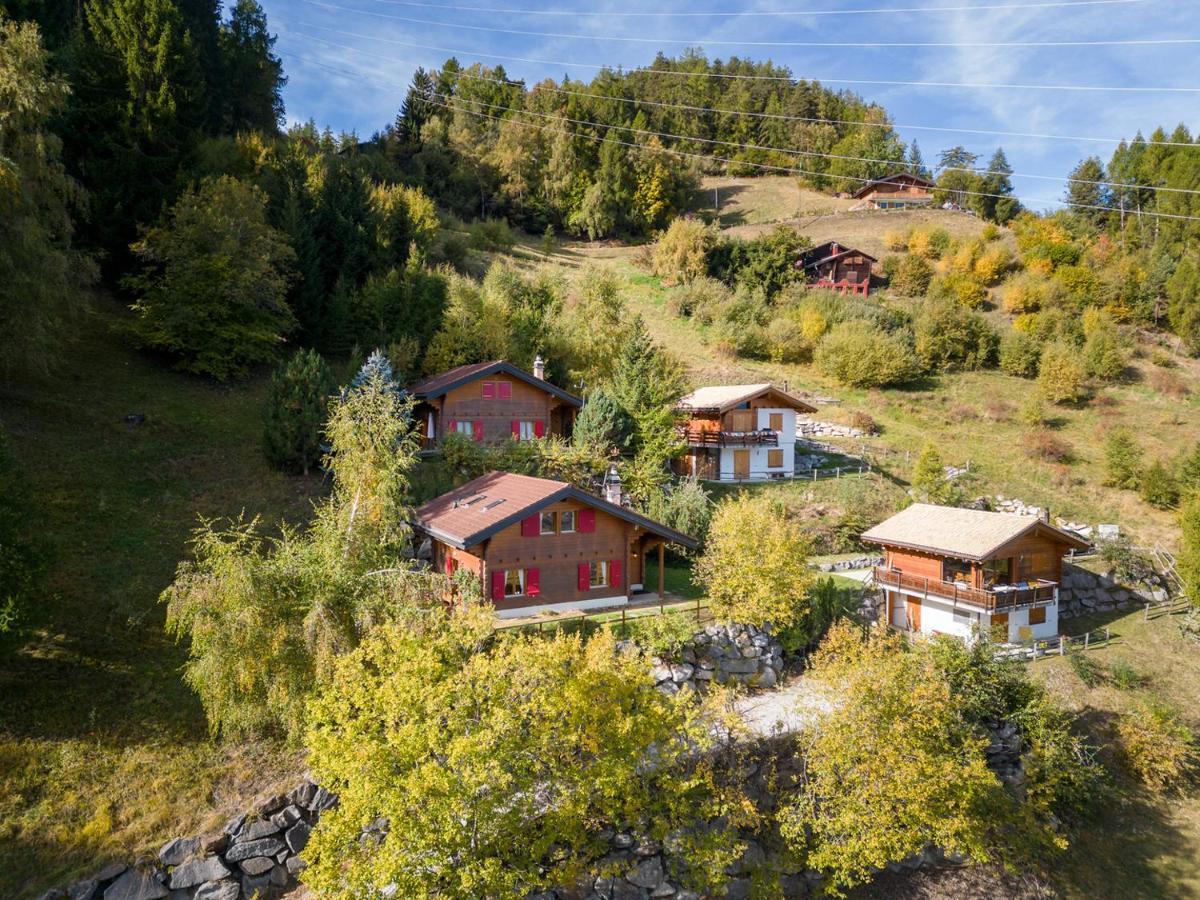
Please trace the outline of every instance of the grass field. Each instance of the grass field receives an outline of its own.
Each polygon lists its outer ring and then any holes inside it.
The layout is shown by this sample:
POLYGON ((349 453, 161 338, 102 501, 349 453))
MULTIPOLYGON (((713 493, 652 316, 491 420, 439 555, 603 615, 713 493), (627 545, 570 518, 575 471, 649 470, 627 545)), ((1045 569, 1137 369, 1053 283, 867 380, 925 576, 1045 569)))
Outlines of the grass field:
POLYGON ((0 660, 0 897, 27 896, 108 860, 156 849, 165 839, 220 821, 221 815, 283 773, 295 774, 295 754, 268 742, 224 746, 210 740, 199 701, 179 677, 184 654, 163 632, 163 611, 156 598, 172 578, 198 514, 213 517, 246 514, 303 521, 320 481, 286 477, 266 467, 259 446, 263 381, 224 387, 167 370, 162 363, 130 351, 110 329, 120 316, 113 305, 104 305, 50 379, 0 388, 0 414, 38 502, 39 530, 50 542, 54 560, 47 590, 34 612, 32 634, 14 657, 0 660), (131 412, 147 416, 141 426, 124 423, 131 412))

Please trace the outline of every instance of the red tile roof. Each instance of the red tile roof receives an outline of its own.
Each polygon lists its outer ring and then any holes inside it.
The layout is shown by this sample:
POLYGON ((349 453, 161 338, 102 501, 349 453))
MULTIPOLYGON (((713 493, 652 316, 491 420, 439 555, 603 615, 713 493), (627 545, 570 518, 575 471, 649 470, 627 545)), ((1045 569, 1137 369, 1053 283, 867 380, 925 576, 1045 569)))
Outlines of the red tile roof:
POLYGON ((441 396, 455 388, 492 374, 503 373, 523 381, 555 396, 567 403, 578 408, 582 406, 582 400, 549 382, 504 361, 496 361, 463 365, 428 377, 410 386, 407 391, 419 400, 441 396))

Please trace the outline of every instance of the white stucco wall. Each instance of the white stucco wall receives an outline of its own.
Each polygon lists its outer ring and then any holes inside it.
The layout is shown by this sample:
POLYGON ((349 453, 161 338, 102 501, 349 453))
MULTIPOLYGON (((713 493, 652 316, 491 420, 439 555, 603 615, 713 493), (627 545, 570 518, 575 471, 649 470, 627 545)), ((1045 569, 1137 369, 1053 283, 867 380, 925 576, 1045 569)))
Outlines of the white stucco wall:
MULTIPOLYGON (((921 601, 921 634, 948 634, 964 638, 971 638, 978 629, 990 632, 993 617, 987 613, 970 611, 960 606, 956 611, 952 605, 931 598, 925 598, 921 601)), ((1054 639, 1058 634, 1058 607, 1056 602, 1046 606, 1046 622, 1032 626, 1032 638, 1036 640, 1054 639)), ((1029 623, 1029 608, 1010 612, 1007 640, 1015 642, 1021 640, 1020 629, 1029 623)), ((899 629, 907 628, 906 596, 892 594, 899 599, 892 605, 891 624, 899 629)))
MULTIPOLYGON (((1045 607, 1046 613, 1046 622, 1032 626, 1032 638, 1036 640, 1054 638, 1058 636, 1058 606, 1056 602, 1045 607)), ((1008 641, 1020 641, 1020 629, 1029 624, 1030 609, 1022 609, 1009 612, 1008 627, 1008 641)), ((991 617, 987 616, 986 626, 991 628, 991 617)))
POLYGON ((725 447, 720 450, 720 460, 719 477, 722 481, 734 479, 734 450, 744 449, 749 451, 749 479, 766 479, 784 472, 788 478, 794 470, 797 415, 795 410, 764 408, 756 411, 757 415, 755 424, 757 429, 766 429, 770 427, 770 414, 783 414, 783 426, 779 434, 778 445, 774 447, 758 446, 751 446, 743 448, 725 447), (782 450, 783 462, 781 466, 772 467, 768 466, 768 451, 775 449, 782 450))

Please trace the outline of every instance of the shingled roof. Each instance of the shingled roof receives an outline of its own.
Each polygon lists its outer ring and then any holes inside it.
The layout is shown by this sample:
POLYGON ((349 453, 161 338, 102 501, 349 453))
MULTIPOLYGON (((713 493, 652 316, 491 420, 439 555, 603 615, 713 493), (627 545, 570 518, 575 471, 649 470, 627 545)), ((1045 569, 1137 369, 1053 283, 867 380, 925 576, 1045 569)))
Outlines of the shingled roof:
POLYGON ((1048 537, 1075 549, 1087 549, 1088 543, 1075 534, 1055 527, 1035 517, 926 504, 914 504, 864 533, 861 538, 866 542, 913 549, 964 560, 984 561, 1013 540, 1039 529, 1048 537))
POLYGON ((418 401, 439 397, 460 386, 491 375, 504 374, 522 381, 547 392, 576 408, 582 407, 582 400, 574 395, 507 362, 500 360, 481 363, 462 365, 426 378, 410 386, 408 390, 418 401))
POLYGON ((698 388, 681 399, 676 406, 678 410, 688 412, 712 412, 723 413, 749 401, 771 392, 784 401, 781 405, 793 408, 800 412, 810 413, 817 411, 814 407, 769 383, 760 384, 711 386, 698 388))
POLYGON ((910 172, 898 172, 891 175, 869 181, 853 193, 852 197, 859 198, 866 195, 870 190, 878 185, 889 183, 900 179, 907 178, 928 189, 934 188, 936 184, 928 179, 910 172))
POLYGON ((690 549, 699 546, 696 540, 623 507, 615 505, 564 482, 504 472, 493 472, 482 476, 423 505, 416 511, 417 527, 442 542, 461 549, 471 547, 553 503, 566 499, 571 499, 637 525, 646 531, 690 549))

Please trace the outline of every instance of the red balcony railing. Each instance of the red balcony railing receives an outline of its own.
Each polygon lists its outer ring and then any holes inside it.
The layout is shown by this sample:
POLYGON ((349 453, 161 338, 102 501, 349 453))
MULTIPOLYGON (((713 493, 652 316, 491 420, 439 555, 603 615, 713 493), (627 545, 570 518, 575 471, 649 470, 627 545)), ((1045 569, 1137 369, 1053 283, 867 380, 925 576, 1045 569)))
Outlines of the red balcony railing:
POLYGON ((1001 586, 985 589, 963 586, 956 582, 928 578, 896 571, 883 567, 875 567, 875 579, 878 584, 915 593, 935 596, 952 602, 968 604, 990 611, 999 611, 1047 602, 1054 600, 1057 583, 1039 579, 1028 582, 1026 586, 1001 586))

